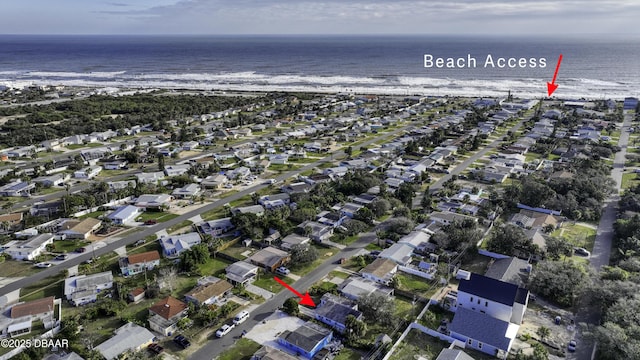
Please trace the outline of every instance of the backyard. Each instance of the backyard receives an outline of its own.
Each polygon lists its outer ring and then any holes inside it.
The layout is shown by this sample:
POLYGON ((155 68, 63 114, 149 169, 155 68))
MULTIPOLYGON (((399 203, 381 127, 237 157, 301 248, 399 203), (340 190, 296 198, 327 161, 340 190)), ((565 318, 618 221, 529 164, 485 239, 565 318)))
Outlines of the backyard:
POLYGON ((441 351, 449 346, 449 342, 442 341, 419 331, 414 329, 412 329, 407 336, 399 345, 389 360, 415 360, 419 356, 428 359, 435 359, 441 351))

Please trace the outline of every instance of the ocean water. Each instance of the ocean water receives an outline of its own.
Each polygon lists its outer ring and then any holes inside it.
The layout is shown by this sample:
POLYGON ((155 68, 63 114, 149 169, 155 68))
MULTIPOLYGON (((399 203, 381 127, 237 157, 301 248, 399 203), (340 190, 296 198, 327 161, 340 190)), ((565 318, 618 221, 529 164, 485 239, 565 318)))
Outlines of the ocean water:
POLYGON ((522 37, 373 36, 49 36, 6 36, 0 36, 0 85, 15 87, 45 84, 108 87, 203 89, 207 90, 292 91, 342 92, 347 91, 388 94, 456 95, 465 96, 499 96, 511 91, 515 96, 538 97, 546 95, 546 82, 552 79, 559 53, 564 55, 556 82, 559 86, 555 96, 566 98, 620 98, 640 95, 640 41, 611 39, 565 39, 522 37), (546 67, 483 67, 487 55, 506 58, 546 58, 546 67), (424 68, 424 54, 445 58, 476 58, 476 66, 472 68, 424 68))

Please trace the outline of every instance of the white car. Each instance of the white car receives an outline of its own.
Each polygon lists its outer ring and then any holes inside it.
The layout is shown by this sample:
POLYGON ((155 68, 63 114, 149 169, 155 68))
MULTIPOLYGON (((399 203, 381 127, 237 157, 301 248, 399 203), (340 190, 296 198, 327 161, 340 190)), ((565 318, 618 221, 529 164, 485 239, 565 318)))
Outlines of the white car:
POLYGON ((50 263, 44 262, 39 263, 35 264, 36 267, 41 268, 48 268, 52 266, 52 264, 50 263))
POLYGON ((230 324, 224 324, 221 328, 217 330, 215 334, 217 336, 215 337, 221 338, 230 332, 235 326, 236 325, 230 324))
POLYGON ((280 267, 276 269, 276 273, 286 276, 287 275, 290 273, 290 270, 283 266, 280 267))
POLYGON ((233 322, 236 325, 238 325, 244 322, 245 321, 249 318, 249 312, 247 311, 241 311, 234 317, 233 322))

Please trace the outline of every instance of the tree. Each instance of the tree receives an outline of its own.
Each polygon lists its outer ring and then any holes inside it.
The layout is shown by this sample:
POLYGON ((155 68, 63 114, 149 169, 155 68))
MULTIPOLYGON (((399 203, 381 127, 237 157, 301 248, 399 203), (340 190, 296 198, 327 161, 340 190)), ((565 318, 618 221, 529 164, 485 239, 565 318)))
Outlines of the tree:
POLYGON ((365 206, 371 210, 376 218, 378 218, 386 214, 391 208, 389 201, 385 199, 380 197, 381 198, 377 198, 370 203, 366 205, 365 206))
POLYGON ((359 220, 365 223, 370 225, 372 224, 374 219, 374 215, 373 211, 366 207, 361 207, 356 213, 354 217, 357 220, 359 220))
POLYGON ((553 237, 548 237, 545 242, 546 248, 546 255, 548 259, 556 261, 560 260, 561 256, 571 256, 573 252, 573 246, 569 243, 561 239, 553 237))
POLYGON ((366 325, 363 321, 359 320, 353 315, 348 315, 345 320, 345 333, 349 341, 353 341, 365 335, 366 331, 366 325))
POLYGON ((394 314, 395 306, 393 299, 390 297, 380 294, 374 292, 368 295, 361 296, 357 301, 359 310, 363 313, 364 317, 371 322, 378 322, 384 325, 391 326, 394 324, 395 318, 394 314))
POLYGON ((291 297, 286 300, 283 304, 282 311, 292 316, 297 316, 299 313, 299 304, 296 298, 291 297))
POLYGON ((564 262, 542 261, 537 266, 530 278, 529 283, 530 289, 534 292, 555 302, 562 306, 571 306, 576 298, 589 284, 589 277, 585 267, 572 262, 562 263, 564 262))
POLYGON ((540 326, 536 331, 536 333, 540 338, 543 341, 545 341, 551 333, 550 329, 544 326, 540 326))
POLYGON ((494 227, 492 234, 488 242, 488 250, 494 252, 510 256, 514 256, 521 255, 526 256, 531 254, 534 252, 533 243, 531 239, 527 237, 523 230, 519 226, 512 224, 507 224, 500 227, 494 227))
POLYGON ((164 171, 165 169, 165 161, 164 156, 162 153, 158 153, 157 156, 158 163, 158 167, 159 171, 164 171))
POLYGON ((395 196, 398 199, 406 206, 411 209, 413 203, 413 199, 415 195, 415 191, 412 184, 408 183, 402 183, 396 191, 395 196))
POLYGON ((292 246, 290 251, 291 255, 291 259, 292 263, 297 265, 300 264, 305 264, 310 263, 316 260, 319 256, 318 252, 316 248, 308 244, 296 244, 292 246))

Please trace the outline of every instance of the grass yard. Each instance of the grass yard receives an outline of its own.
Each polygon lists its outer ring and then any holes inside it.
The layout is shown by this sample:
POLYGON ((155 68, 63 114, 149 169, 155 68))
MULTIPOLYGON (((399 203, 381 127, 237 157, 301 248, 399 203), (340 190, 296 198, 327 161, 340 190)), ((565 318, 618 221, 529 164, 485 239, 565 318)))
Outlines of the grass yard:
POLYGON ((349 348, 343 348, 340 352, 334 359, 335 360, 360 360, 362 357, 362 355, 354 350, 353 350, 349 348))
POLYGON ((87 218, 97 218, 105 214, 107 212, 105 211, 95 211, 81 216, 77 218, 83 220, 87 218))
POLYGON ((232 263, 221 258, 214 258, 216 259, 211 258, 204 264, 199 264, 198 269, 203 276, 215 275, 214 276, 218 275, 223 272, 226 267, 232 263))
POLYGON ((223 218, 227 215, 227 211, 224 207, 220 207, 200 214, 202 219, 206 221, 206 220, 210 220, 223 218))
POLYGON ((481 255, 474 251, 471 256, 464 260, 463 264, 462 264, 461 268, 468 271, 480 274, 484 274, 486 272, 490 259, 489 257, 481 255))
POLYGON ((136 221, 140 222, 144 222, 148 220, 155 220, 158 222, 163 222, 168 221, 175 218, 179 216, 180 215, 164 212, 160 212, 146 211, 139 215, 135 220, 136 221))
POLYGON ((588 251, 592 251, 595 240, 596 234, 596 229, 582 225, 578 224, 574 224, 570 222, 567 222, 560 228, 551 233, 552 236, 554 236, 565 239, 573 245, 578 247, 582 247, 588 250, 588 251))
POLYGON ((53 244, 55 247, 54 252, 61 253, 69 253, 75 251, 76 248, 81 247, 87 244, 88 243, 83 241, 67 240, 56 240, 53 244))
POLYGON ((46 278, 38 282, 30 284, 30 285, 22 288, 20 292, 20 301, 27 301, 39 299, 49 296, 54 296, 57 298, 61 298, 63 295, 63 283, 58 281, 63 279, 63 275, 59 274, 57 276, 51 277, 46 278))
MULTIPOLYGON (((269 291, 276 293, 283 289, 282 285, 277 282, 273 279, 275 275, 271 273, 260 273, 259 278, 254 281, 253 285, 257 286, 269 291)), ((290 284, 294 282, 294 280, 290 278, 286 277, 276 276, 285 282, 285 283, 290 284)))
POLYGON ((64 147, 68 149, 70 150, 73 150, 85 148, 94 148, 104 146, 102 143, 88 143, 86 144, 71 144, 64 147))
POLYGON ((435 293, 436 286, 432 284, 432 280, 425 279, 417 276, 405 273, 399 272, 396 275, 399 281, 400 285, 400 289, 410 291, 418 295, 421 295, 425 297, 429 297, 435 293))
POLYGON ((231 246, 221 252, 225 254, 233 257, 237 259, 243 260, 249 257, 241 254, 247 251, 251 251, 251 255, 257 251, 255 248, 241 246, 238 244, 235 245, 231 246))
POLYGON ((627 173, 623 173, 622 178, 621 188, 624 190, 632 187, 639 184, 640 183, 640 179, 639 174, 633 173, 634 172, 631 172, 627 173))
POLYGON ((193 223, 193 222, 189 220, 185 220, 177 224, 167 228, 167 232, 170 233, 172 233, 178 230, 186 227, 190 227, 193 223))
POLYGON ((413 329, 409 333, 405 339, 401 342, 395 352, 390 358, 390 360, 415 360, 418 355, 428 359, 435 359, 442 350, 450 345, 448 343, 425 334, 417 330, 413 329))
POLYGON ((254 341, 246 338, 241 338, 230 348, 222 353, 217 357, 217 360, 247 360, 251 359, 252 355, 263 346, 254 341))
POLYGON ((330 279, 336 277, 343 279, 345 279, 349 278, 350 274, 346 273, 342 271, 332 271, 328 274, 328 278, 330 279))
POLYGON ((328 258, 332 256, 336 253, 336 249, 333 249, 321 247, 314 244, 313 246, 317 249, 319 254, 318 259, 308 264, 300 265, 295 264, 290 266, 290 270, 297 275, 303 276, 315 269, 321 264, 325 262, 328 258))
POLYGON ((0 264, 0 277, 20 277, 32 275, 38 272, 40 269, 36 268, 33 263, 28 261, 10 260, 6 260, 0 264))

